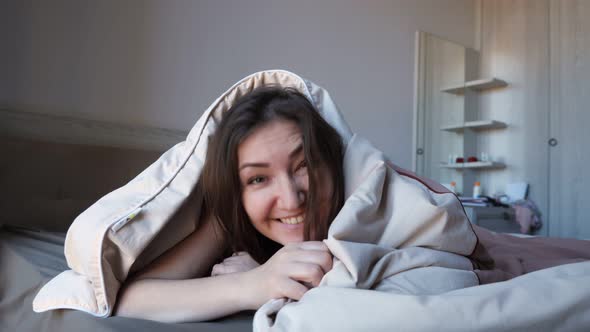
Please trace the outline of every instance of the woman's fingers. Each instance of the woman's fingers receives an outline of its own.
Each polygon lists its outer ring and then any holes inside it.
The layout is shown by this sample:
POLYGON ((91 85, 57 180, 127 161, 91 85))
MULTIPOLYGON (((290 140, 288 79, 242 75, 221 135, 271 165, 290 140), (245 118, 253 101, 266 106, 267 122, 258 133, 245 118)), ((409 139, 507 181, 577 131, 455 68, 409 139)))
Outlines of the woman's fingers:
POLYGON ((250 269, 245 269, 244 266, 237 264, 233 264, 221 263, 213 266, 211 276, 215 276, 219 275, 235 273, 248 271, 250 269))
POLYGON ((324 242, 320 241, 303 241, 305 242, 292 243, 287 246, 293 246, 293 247, 305 250, 313 250, 328 251, 328 248, 324 242))
POLYGON ((318 286, 325 273, 321 267, 317 264, 305 263, 292 263, 288 271, 285 271, 290 278, 298 281, 303 282, 314 287, 318 286))
POLYGON ((281 296, 296 300, 300 300, 303 296, 309 289, 302 284, 298 282, 288 278, 287 278, 282 281, 280 288, 282 294, 281 296))
MULTIPOLYGON (((319 285, 323 277, 332 267, 333 257, 324 243, 319 241, 308 241, 297 243, 291 243, 286 245, 278 251, 268 260, 264 264, 253 269, 245 275, 249 283, 253 285, 252 299, 253 307, 257 308, 270 299, 282 297, 298 300, 303 296, 308 289, 319 285)), ((238 266, 241 257, 251 259, 250 255, 242 255, 238 253, 228 258, 221 264, 228 265, 222 269, 226 270, 231 266, 238 266)))
POLYGON ((251 262, 255 262, 255 260, 248 255, 241 255, 239 256, 231 256, 223 260, 225 261, 222 262, 227 263, 238 263, 251 262))
POLYGON ((294 243, 285 247, 284 251, 284 255, 288 257, 287 260, 293 261, 316 264, 322 267, 324 274, 331 270, 333 263, 333 257, 328 248, 322 241, 307 241, 306 242, 294 243))
POLYGON ((310 250, 301 250, 293 253, 293 260, 297 262, 313 264, 320 266, 324 273, 326 273, 332 269, 333 262, 333 258, 332 254, 328 251, 310 250))
POLYGON ((211 275, 213 276, 217 275, 249 271, 259 266, 259 265, 248 253, 244 252, 239 252, 227 258, 221 263, 217 264, 213 267, 211 275))
POLYGON ((211 276, 216 276, 228 273, 226 272, 227 270, 225 265, 220 263, 213 266, 211 274, 211 276))

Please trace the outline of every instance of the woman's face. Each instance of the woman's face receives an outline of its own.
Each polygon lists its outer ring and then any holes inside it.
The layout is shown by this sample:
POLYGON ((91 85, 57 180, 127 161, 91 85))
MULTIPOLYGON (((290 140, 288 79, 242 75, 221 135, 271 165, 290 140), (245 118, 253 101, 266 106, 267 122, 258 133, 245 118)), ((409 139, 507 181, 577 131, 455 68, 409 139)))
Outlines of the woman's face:
MULTIPOLYGON (((305 215, 309 184, 308 177, 308 170, 303 149, 303 140, 300 128, 296 123, 286 120, 274 120, 256 129, 238 146, 238 166, 239 176, 242 187, 242 203, 249 218, 255 228, 266 237, 281 244, 304 241, 304 225, 306 221, 305 215)), ((320 198, 329 196, 333 187, 329 184, 320 184, 321 192, 320 198)), ((321 209, 320 215, 326 216, 329 205, 320 203, 321 209)))

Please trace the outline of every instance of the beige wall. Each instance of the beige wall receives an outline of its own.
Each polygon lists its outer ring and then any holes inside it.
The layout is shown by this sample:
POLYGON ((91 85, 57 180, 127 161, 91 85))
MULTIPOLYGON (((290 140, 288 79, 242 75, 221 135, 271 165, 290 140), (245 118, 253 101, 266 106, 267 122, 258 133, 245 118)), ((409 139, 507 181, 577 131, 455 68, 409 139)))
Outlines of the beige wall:
POLYGON ((472 0, 436 0, 356 1, 330 0, 274 1, 266 0, 244 1, 89 1, 71 0, 33 1, 14 4, 16 47, 14 90, 2 103, 18 109, 55 114, 65 114, 126 124, 188 130, 204 109, 223 91, 243 76, 258 70, 280 68, 291 70, 320 84, 331 92, 355 131, 369 138, 403 167, 411 167, 414 32, 424 30, 469 46, 474 44, 474 6, 472 0))

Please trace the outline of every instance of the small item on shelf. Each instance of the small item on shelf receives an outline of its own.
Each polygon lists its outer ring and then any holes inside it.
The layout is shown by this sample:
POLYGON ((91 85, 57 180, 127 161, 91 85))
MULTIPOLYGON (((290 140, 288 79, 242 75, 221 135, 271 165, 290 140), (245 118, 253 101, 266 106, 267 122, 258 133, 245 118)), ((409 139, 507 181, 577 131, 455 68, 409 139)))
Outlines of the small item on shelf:
POLYGON ((510 207, 509 205, 502 203, 496 198, 485 196, 482 195, 478 198, 459 196, 458 197, 463 206, 480 207, 487 207, 491 206, 496 207, 502 207, 506 208, 510 207))
POLYGON ((482 152, 480 156, 480 161, 485 162, 487 162, 489 159, 489 157, 487 153, 486 152, 482 152))
POLYGON ((455 162, 458 163, 462 163, 464 162, 464 158, 462 157, 456 157, 455 162))
POLYGON ((466 207, 486 207, 490 205, 489 199, 485 197, 479 198, 475 198, 469 197, 459 196, 459 199, 462 205, 466 207))
POLYGON ((506 194, 508 197, 508 201, 511 203, 520 200, 524 200, 527 198, 528 188, 528 183, 524 182, 514 182, 516 183, 511 183, 507 184, 506 189, 506 194))
POLYGON ((467 158, 467 162, 477 162, 478 160, 478 158, 474 156, 471 156, 467 158))
POLYGON ((473 198, 479 198, 481 195, 482 194, 481 190, 481 186, 479 181, 477 181, 474 183, 473 192, 473 198))
POLYGON ((453 193, 456 193, 456 183, 455 181, 451 181, 450 186, 449 190, 450 189, 453 193))

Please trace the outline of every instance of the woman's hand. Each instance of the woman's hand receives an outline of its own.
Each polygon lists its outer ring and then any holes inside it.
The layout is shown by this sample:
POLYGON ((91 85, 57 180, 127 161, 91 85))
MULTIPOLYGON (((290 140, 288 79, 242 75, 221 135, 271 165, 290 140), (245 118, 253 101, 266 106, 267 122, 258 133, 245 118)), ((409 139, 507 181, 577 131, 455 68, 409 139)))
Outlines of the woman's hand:
POLYGON ((211 276, 216 276, 226 274, 249 271, 259 266, 261 266, 246 252, 238 252, 227 258, 222 262, 213 266, 211 276))
POLYGON ((269 300, 282 297, 298 300, 311 288, 318 286, 322 278, 332 267, 332 256, 325 244, 319 241, 308 241, 304 242, 287 244, 277 252, 264 264, 249 271, 244 274, 245 280, 250 291, 249 297, 251 309, 257 309, 269 300))

